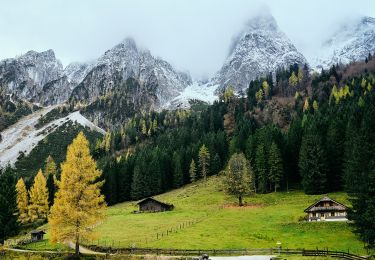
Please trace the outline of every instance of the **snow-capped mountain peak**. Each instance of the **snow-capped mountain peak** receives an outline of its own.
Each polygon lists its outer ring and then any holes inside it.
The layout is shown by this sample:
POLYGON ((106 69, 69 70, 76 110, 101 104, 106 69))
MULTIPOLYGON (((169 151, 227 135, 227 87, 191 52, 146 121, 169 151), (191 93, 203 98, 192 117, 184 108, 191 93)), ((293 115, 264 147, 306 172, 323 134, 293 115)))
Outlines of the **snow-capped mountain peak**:
POLYGON ((89 73, 78 86, 73 91, 72 96, 76 99, 83 99, 91 101, 103 94, 114 86, 119 86, 131 77, 139 80, 141 86, 153 91, 153 93, 148 93, 156 96, 156 100, 150 101, 150 106, 157 108, 161 106, 175 97, 187 86, 192 83, 190 75, 176 70, 169 63, 162 59, 153 57, 149 50, 139 48, 133 38, 126 38, 121 42, 105 52, 97 61, 89 73))
POLYGON ((335 64, 347 64, 354 61, 361 60, 368 56, 369 53, 375 53, 375 19, 371 17, 361 17, 354 21, 350 21, 344 24, 328 39, 324 40, 318 52, 311 59, 311 64, 314 69, 326 69, 335 64))
POLYGON ((295 63, 302 64, 306 64, 306 59, 297 50, 286 35, 280 30, 274 18, 268 13, 252 17, 246 24, 244 30, 235 37, 231 49, 230 54, 221 69, 211 81, 211 85, 219 85, 220 89, 226 88, 230 85, 234 86, 237 91, 242 90, 248 87, 250 81, 257 77, 264 76, 280 67, 288 66, 295 63))

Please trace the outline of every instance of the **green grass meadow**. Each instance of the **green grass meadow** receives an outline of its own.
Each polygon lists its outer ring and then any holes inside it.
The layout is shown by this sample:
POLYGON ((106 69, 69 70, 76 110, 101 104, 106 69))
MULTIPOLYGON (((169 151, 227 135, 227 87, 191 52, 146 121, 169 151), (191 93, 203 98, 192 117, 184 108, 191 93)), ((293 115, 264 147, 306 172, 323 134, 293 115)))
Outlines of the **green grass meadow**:
MULTIPOLYGON (((96 228, 100 236, 99 240, 89 241, 89 244, 117 247, 131 247, 194 249, 229 249, 252 248, 265 248, 276 247, 279 240, 283 248, 328 249, 333 250, 348 251, 359 254, 364 253, 363 244, 352 232, 350 226, 344 222, 315 222, 311 223, 300 221, 304 214, 303 210, 324 195, 305 195, 302 191, 282 192, 257 195, 245 198, 246 207, 236 207, 237 199, 224 193, 222 189, 220 177, 211 177, 205 182, 201 181, 155 197, 161 201, 174 204, 175 209, 171 212, 134 214, 133 211, 137 210, 137 202, 128 202, 116 205, 108 208, 107 219, 96 228)), ((344 193, 327 194, 332 198, 348 205, 348 196, 344 193)))

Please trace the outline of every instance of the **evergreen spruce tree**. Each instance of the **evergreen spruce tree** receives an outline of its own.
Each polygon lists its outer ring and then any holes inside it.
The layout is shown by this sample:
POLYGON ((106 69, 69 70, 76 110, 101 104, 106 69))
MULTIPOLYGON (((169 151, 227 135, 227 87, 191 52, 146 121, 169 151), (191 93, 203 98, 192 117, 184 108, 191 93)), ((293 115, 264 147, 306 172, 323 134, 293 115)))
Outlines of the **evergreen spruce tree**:
POLYGON ((48 200, 48 192, 46 182, 46 180, 41 170, 40 169, 34 179, 34 183, 29 192, 30 199, 29 210, 29 217, 31 222, 34 222, 36 220, 46 220, 49 211, 48 200))
POLYGON ((318 134, 316 128, 312 128, 303 136, 300 153, 299 162, 299 166, 300 174, 302 177, 302 183, 304 190, 306 194, 321 194, 327 191, 327 168, 326 155, 322 145, 321 137, 318 134))
POLYGON ((282 180, 284 173, 283 164, 279 148, 277 147, 276 143, 273 142, 270 149, 269 154, 268 165, 269 163, 269 179, 271 183, 272 183, 274 187, 274 191, 276 192, 278 190, 276 189, 280 187, 281 178, 282 180))
POLYGON ((55 183, 57 180, 57 169, 56 164, 53 158, 49 155, 46 160, 46 164, 44 169, 44 173, 47 179, 47 186, 49 197, 48 199, 49 203, 50 208, 53 204, 56 191, 56 183, 55 183))
POLYGON ((346 190, 351 197, 352 207, 348 213, 348 217, 352 222, 356 233, 358 233, 362 241, 370 248, 375 247, 375 157, 375 135, 372 133, 375 128, 375 101, 370 99, 370 101, 363 109, 357 110, 349 122, 346 136, 347 136, 346 144, 344 169, 346 186, 346 190))
POLYGON ((182 186, 183 184, 183 175, 181 161, 181 157, 178 152, 174 152, 172 157, 173 173, 173 187, 177 188, 182 186))
POLYGON ((132 185, 131 186, 131 198, 134 200, 136 200, 144 197, 146 187, 145 182, 145 180, 140 168, 137 164, 134 168, 132 185))
POLYGON ((295 118, 290 125, 287 135, 286 153, 285 162, 286 169, 285 175, 287 190, 289 186, 289 182, 294 182, 298 181, 300 177, 299 174, 299 170, 298 165, 300 148, 302 136, 302 122, 300 118, 295 118))
POLYGON ((337 119, 332 118, 328 127, 326 137, 326 146, 327 154, 328 170, 327 181, 331 191, 337 191, 342 188, 343 174, 343 163, 345 147, 344 148, 345 135, 341 125, 337 119))
POLYGON ((22 178, 20 178, 16 184, 17 198, 18 217, 18 221, 22 224, 29 222, 29 217, 28 213, 29 209, 29 201, 28 194, 25 183, 24 182, 22 178))
POLYGON ((209 163, 210 158, 210 154, 205 144, 203 144, 200 149, 199 152, 199 163, 201 172, 201 176, 202 176, 205 181, 207 176, 208 175, 209 163))
POLYGON ((254 182, 253 184, 254 178, 252 170, 249 162, 246 158, 242 153, 238 154, 239 153, 232 155, 229 161, 227 166, 224 171, 225 177, 223 181, 224 186, 229 194, 237 196, 239 202, 239 206, 243 206, 243 197, 250 194, 253 192, 254 182))
POLYGON ((56 194, 55 202, 51 209, 51 213, 49 217, 50 233, 50 238, 52 242, 62 241, 72 241, 75 245, 75 255, 79 256, 79 246, 82 241, 93 238, 93 231, 92 227, 104 218, 104 214, 106 207, 104 200, 104 196, 100 194, 100 188, 103 183, 96 181, 101 177, 101 172, 97 168, 96 163, 90 154, 89 142, 81 131, 69 146, 68 145, 66 160, 61 166, 61 179, 59 183, 59 189, 56 194))
POLYGON ((210 173, 213 175, 217 174, 219 173, 221 169, 221 165, 220 158, 218 154, 219 153, 215 153, 215 155, 211 161, 210 173))
POLYGON ((263 143, 259 143, 256 149, 255 162, 256 173, 257 183, 257 189, 260 193, 264 193, 267 192, 268 182, 268 181, 267 160, 264 145, 263 143))
POLYGON ((16 199, 17 195, 15 186, 16 184, 15 174, 11 168, 7 167, 4 172, 0 172, 0 244, 7 238, 16 234, 18 230, 17 211, 17 203, 16 199))

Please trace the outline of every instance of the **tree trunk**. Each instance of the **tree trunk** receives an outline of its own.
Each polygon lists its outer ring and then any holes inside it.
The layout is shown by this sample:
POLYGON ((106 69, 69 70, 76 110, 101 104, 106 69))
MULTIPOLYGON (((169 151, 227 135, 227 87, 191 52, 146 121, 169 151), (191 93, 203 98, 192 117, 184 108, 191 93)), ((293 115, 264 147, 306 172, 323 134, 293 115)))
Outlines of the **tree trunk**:
POLYGON ((274 189, 276 194, 277 191, 277 187, 276 183, 274 189))
POLYGON ((243 196, 240 196, 238 197, 239 201, 239 206, 243 206, 242 197, 243 196))
POLYGON ((77 233, 76 237, 75 246, 75 256, 78 257, 79 257, 79 236, 77 233))

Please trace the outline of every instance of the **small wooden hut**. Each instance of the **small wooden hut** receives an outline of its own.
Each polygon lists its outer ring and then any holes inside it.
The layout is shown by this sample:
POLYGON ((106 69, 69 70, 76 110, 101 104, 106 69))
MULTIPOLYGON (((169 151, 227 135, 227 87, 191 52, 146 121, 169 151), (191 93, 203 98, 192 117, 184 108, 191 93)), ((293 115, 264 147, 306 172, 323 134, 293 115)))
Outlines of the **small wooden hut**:
POLYGON ((32 231, 31 232, 31 240, 34 241, 38 241, 43 240, 44 233, 45 235, 46 233, 44 231, 40 230, 34 230, 32 231))
POLYGON ((326 196, 314 203, 304 210, 307 214, 307 220, 310 221, 347 221, 347 207, 341 203, 338 202, 326 196))
POLYGON ((160 212, 173 210, 174 206, 171 204, 164 203, 152 198, 147 198, 137 203, 139 206, 139 212, 160 212))

